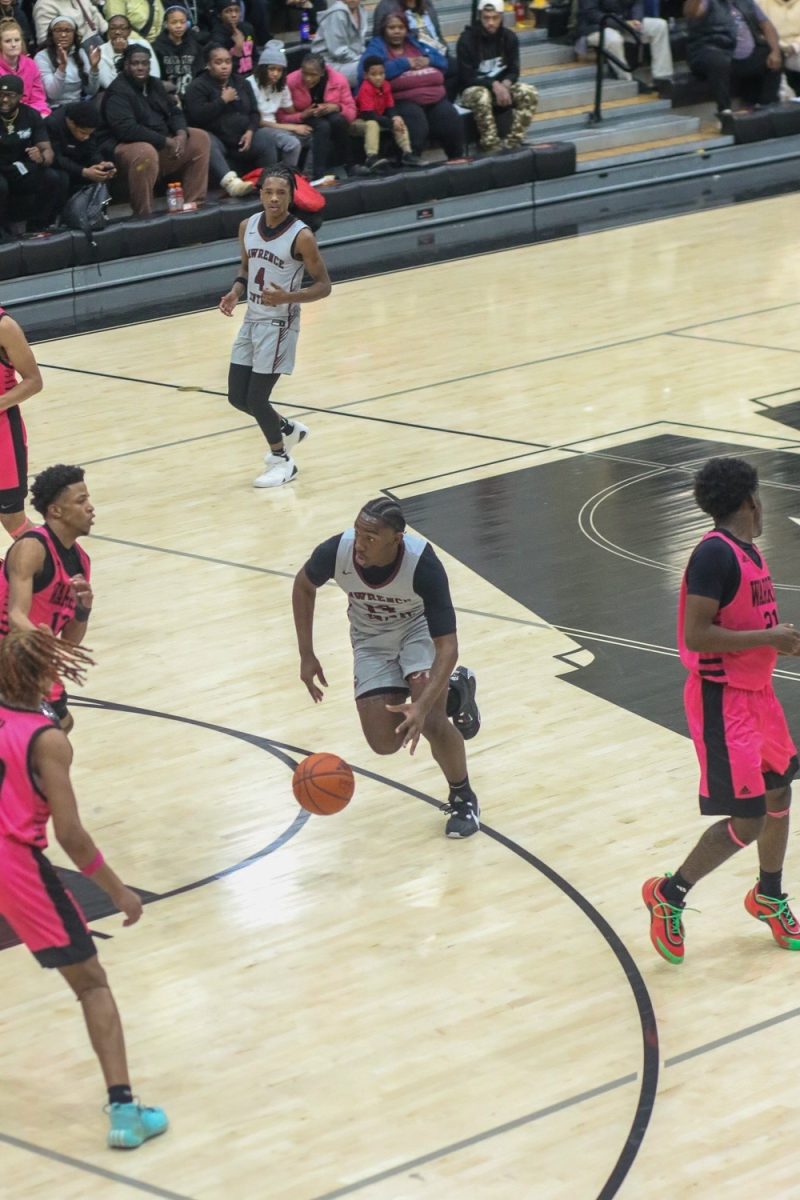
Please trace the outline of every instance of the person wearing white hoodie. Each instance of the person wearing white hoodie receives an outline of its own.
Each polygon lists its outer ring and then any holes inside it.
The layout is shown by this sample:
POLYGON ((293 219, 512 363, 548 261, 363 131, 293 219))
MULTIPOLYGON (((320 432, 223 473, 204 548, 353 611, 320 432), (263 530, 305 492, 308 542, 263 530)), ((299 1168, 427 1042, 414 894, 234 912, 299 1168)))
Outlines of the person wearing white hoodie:
POLYGON ((334 4, 318 13, 318 28, 312 43, 312 51, 321 55, 325 62, 344 75, 353 88, 358 82, 358 65, 365 49, 368 32, 368 19, 365 7, 359 0, 334 0, 334 4))

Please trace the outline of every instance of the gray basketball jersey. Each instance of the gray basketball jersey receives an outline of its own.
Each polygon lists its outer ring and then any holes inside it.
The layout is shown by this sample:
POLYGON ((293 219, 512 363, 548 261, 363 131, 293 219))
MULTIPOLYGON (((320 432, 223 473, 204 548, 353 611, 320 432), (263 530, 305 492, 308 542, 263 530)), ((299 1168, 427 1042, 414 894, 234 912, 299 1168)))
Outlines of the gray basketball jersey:
POLYGON ((272 284, 288 292, 300 290, 305 266, 292 257, 292 248, 299 233, 307 227, 302 221, 292 220, 283 231, 273 236, 264 237, 260 229, 264 216, 263 212, 254 214, 248 221, 244 233, 244 247, 248 257, 247 308, 246 320, 289 320, 294 328, 298 328, 300 305, 292 304, 273 306, 265 305, 262 300, 262 290, 272 284))
POLYGON ((413 578, 419 559, 428 543, 424 538, 408 533, 403 534, 403 553, 393 576, 379 587, 373 587, 362 579, 353 558, 355 531, 351 528, 343 533, 338 547, 334 577, 335 581, 348 595, 348 615, 351 626, 351 637, 354 642, 386 633, 402 634, 417 620, 424 617, 423 599, 413 590, 413 578))

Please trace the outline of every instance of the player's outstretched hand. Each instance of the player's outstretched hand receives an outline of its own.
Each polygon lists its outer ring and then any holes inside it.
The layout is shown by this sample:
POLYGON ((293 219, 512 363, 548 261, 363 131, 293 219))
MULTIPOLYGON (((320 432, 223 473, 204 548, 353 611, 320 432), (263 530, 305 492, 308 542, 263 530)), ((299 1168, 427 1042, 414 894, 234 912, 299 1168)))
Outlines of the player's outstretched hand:
POLYGON ((800 632, 791 624, 783 623, 775 626, 771 631, 772 636, 771 641, 772 646, 777 650, 779 654, 794 656, 800 655, 800 632))
POLYGON ((139 895, 126 886, 122 885, 119 891, 113 895, 112 900, 116 907, 125 915, 124 926, 134 925, 142 917, 143 907, 139 895))
POLYGON ((232 316, 239 300, 237 293, 232 290, 220 298, 219 307, 220 312, 229 317, 232 316))
POLYGON ((322 702, 324 694, 320 687, 314 681, 318 678, 323 687, 327 687, 327 681, 320 663, 316 657, 312 655, 307 657, 301 658, 300 677, 315 703, 322 702))
POLYGON ((385 705, 388 711, 403 714, 404 719, 397 725, 396 732, 402 736, 402 748, 408 747, 412 756, 417 747, 427 715, 416 702, 410 702, 397 705, 385 705))

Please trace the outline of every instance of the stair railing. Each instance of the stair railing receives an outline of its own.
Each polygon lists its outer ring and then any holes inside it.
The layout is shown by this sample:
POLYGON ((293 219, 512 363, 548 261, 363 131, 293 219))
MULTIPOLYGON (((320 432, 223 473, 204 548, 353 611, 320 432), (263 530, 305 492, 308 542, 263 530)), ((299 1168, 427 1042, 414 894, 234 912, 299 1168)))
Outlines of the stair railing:
POLYGON ((608 12, 603 15, 600 23, 599 40, 596 50, 597 55, 594 110, 588 116, 588 124, 597 124, 602 122, 602 87, 606 61, 615 65, 627 73, 631 72, 627 62, 621 60, 612 52, 606 48, 604 43, 606 26, 611 25, 619 29, 623 37, 633 39, 640 49, 644 41, 639 32, 615 13, 608 12))

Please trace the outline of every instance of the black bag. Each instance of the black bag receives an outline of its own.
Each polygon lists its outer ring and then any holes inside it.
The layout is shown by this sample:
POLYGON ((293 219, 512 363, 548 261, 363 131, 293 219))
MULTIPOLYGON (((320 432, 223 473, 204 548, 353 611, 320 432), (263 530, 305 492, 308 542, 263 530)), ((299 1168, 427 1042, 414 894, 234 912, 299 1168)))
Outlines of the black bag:
POLYGON ((103 229, 109 221, 106 211, 111 201, 110 193, 106 184, 102 182, 97 182, 82 187, 69 198, 61 214, 62 223, 68 228, 82 231, 92 247, 97 246, 91 232, 103 229))

